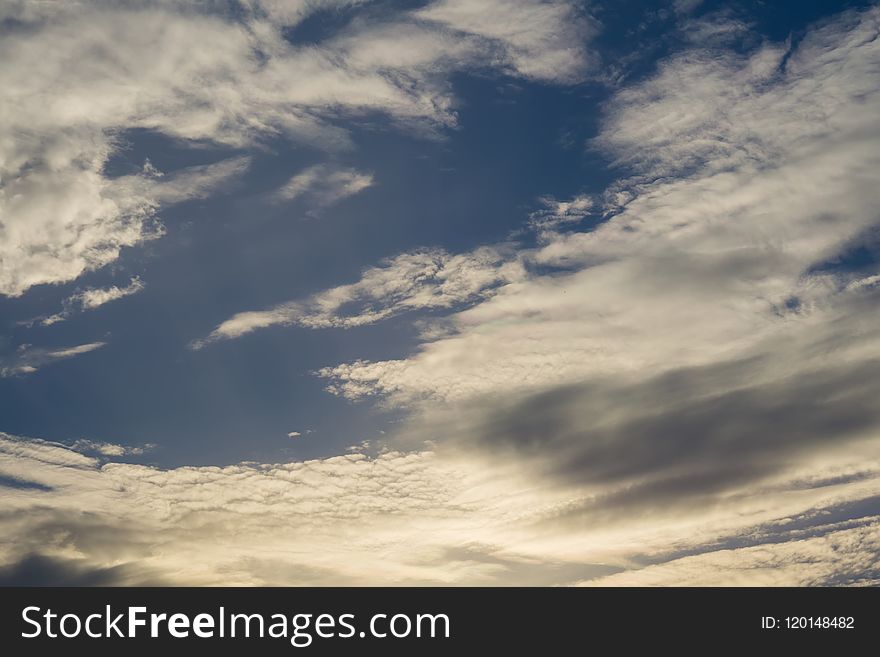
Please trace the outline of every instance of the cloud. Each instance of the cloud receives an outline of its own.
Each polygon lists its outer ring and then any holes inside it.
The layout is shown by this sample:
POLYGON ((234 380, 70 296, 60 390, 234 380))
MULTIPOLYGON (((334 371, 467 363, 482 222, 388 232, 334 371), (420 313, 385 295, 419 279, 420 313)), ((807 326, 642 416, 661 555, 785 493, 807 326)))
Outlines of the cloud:
POLYGON ((88 457, 58 444, 0 434, 0 476, 33 483, 4 489, 5 510, 0 514, 0 567, 4 578, 21 584, 97 580, 107 583, 252 584, 571 584, 626 572, 628 583, 652 582, 658 569, 668 566, 668 583, 698 581, 695 568, 688 573, 677 566, 688 559, 704 560, 703 582, 721 578, 707 571, 733 549, 751 552, 748 569, 735 572, 740 582, 764 582, 764 568, 786 573, 775 581, 847 581, 870 557, 870 545, 858 545, 857 534, 869 534, 880 519, 866 507, 880 494, 880 471, 870 467, 869 452, 855 450, 756 486, 746 483, 711 509, 660 506, 649 515, 622 514, 615 523, 584 522, 568 511, 591 500, 590 488, 550 487, 517 468, 492 459, 462 459, 437 451, 385 451, 372 458, 358 453, 304 462, 188 467, 167 470, 88 457), (805 539, 848 547, 839 561, 832 560, 827 549, 820 569, 801 556, 822 551, 799 547, 805 539))
POLYGON ((876 586, 880 580, 877 564, 880 559, 880 517, 874 516, 856 528, 830 526, 821 536, 791 540, 784 543, 714 551, 710 553, 684 557, 667 563, 649 566, 643 569, 611 575, 584 583, 591 586, 851 586, 876 586))
POLYGON ((276 0, 247 0, 241 3, 255 11, 264 12, 275 23, 288 26, 296 26, 311 15, 321 12, 338 11, 364 4, 369 0, 308 0, 304 1, 276 0))
POLYGON ((793 531, 784 519, 802 514, 820 519, 842 500, 784 512, 793 495, 865 484, 857 463, 871 463, 880 447, 874 371, 880 357, 876 264, 844 266, 846 254, 874 240, 880 196, 870 173, 880 164, 880 42, 876 41, 880 11, 848 12, 814 27, 796 46, 768 44, 750 50, 694 45, 660 63, 656 74, 612 97, 593 146, 612 156, 625 176, 601 195, 563 202, 547 197, 529 223, 538 232, 538 246, 516 252, 526 275, 446 318, 444 333, 427 336, 414 354, 395 360, 345 363, 321 369, 331 392, 352 399, 373 398, 409 412, 409 421, 395 439, 410 447, 427 440, 464 458, 484 458, 525 468, 536 482, 570 491, 571 498, 538 524, 559 537, 542 542, 568 553, 567 541, 581 535, 591 560, 621 568, 601 583, 869 583, 875 581, 876 546, 859 542, 876 527, 878 504, 873 494, 840 523, 814 527, 810 536, 793 531), (779 525, 756 545, 742 544, 764 521, 779 525), (832 476, 832 465, 856 452, 862 457, 832 476), (597 225, 579 224, 588 215, 597 225))
POLYGON ((176 203, 208 197, 219 188, 227 189, 233 186, 247 171, 251 164, 251 158, 247 156, 240 156, 226 159, 211 164, 186 167, 169 174, 160 171, 147 159, 140 175, 122 176, 114 179, 114 192, 126 196, 140 196, 151 199, 157 204, 176 203))
POLYGON ((54 362, 90 352, 105 346, 106 342, 94 342, 58 349, 52 349, 38 348, 28 344, 20 345, 14 354, 0 358, 0 378, 31 374, 37 371, 43 366, 54 362))
POLYGON ((59 312, 51 315, 43 316, 20 322, 19 324, 30 327, 38 323, 43 326, 50 326, 66 320, 78 312, 92 310, 112 301, 136 294, 146 287, 139 277, 131 277, 129 284, 122 287, 115 285, 104 288, 88 288, 78 291, 62 301, 63 309, 59 312))
MULTIPOLYGON (((6 475, 35 481, 45 486, 39 492, 49 497, 26 497, 27 489, 15 489, 9 492, 9 513, 0 514, 0 522, 17 540, 3 543, 0 561, 13 565, 36 553, 47 559, 77 559, 95 569, 137 563, 143 569, 171 575, 174 581, 255 583, 269 579, 268 571, 278 572, 277 581, 299 581, 318 571, 335 581, 364 582, 363 564, 342 565, 358 553, 380 569, 387 581, 416 579, 429 568, 405 557, 408 537, 417 535, 419 525, 436 520, 454 533, 454 525, 443 519, 453 483, 463 475, 443 476, 443 466, 436 467, 430 454, 388 453, 374 460, 358 454, 300 463, 158 470, 154 468, 118 463, 103 464, 50 443, 5 437, 0 440, 0 470, 6 475), (136 503, 142 511, 133 522, 123 521, 122 508, 136 503), (194 551, 207 550, 206 560, 189 560, 194 551), (275 562, 286 565, 283 571, 268 567, 275 562), (210 545, 217 541, 226 546, 217 551, 210 545), (373 558, 368 557, 370 543, 376 548, 373 558), (116 535, 110 542, 100 536, 116 535)), ((419 542, 430 556, 430 540, 419 542)))
POLYGON ((427 6, 415 14, 420 18, 440 23, 452 29, 479 36, 497 44, 498 48, 493 54, 498 63, 527 78, 573 82, 583 78, 592 56, 585 50, 585 44, 592 32, 583 15, 579 15, 576 3, 560 2, 532 2, 528 0, 443 0, 427 6))
POLYGON ((49 326, 65 320, 68 318, 68 314, 64 312, 51 315, 39 317, 35 318, 35 319, 23 321, 22 324, 30 327, 31 326, 38 322, 44 326, 49 326))
MULTIPOLYGON (((114 262, 122 250, 163 235, 157 212, 163 205, 203 196, 242 172, 245 160, 237 159, 156 180, 149 170, 135 176, 109 177, 104 167, 124 142, 126 131, 137 129, 160 133, 184 145, 209 143, 232 150, 257 149, 268 139, 308 143, 330 151, 352 147, 343 121, 380 112, 400 128, 432 135, 457 123, 448 79, 455 72, 487 67, 552 83, 568 81, 582 65, 580 48, 558 45, 557 35, 585 37, 591 32, 586 18, 572 15, 567 3, 519 1, 514 8, 520 17, 536 19, 528 33, 494 25, 498 17, 479 8, 479 3, 446 3, 416 11, 403 11, 355 21, 315 45, 292 44, 283 35, 313 12, 359 6, 356 2, 281 3, 269 0, 234 3, 133 2, 122 5, 95 0, 70 5, 23 1, 4 7, 4 38, 0 46, 3 125, 0 131, 0 208, 4 237, 0 253, 0 294, 19 296, 35 285, 64 283, 114 262)), ((340 171, 317 199, 326 203, 367 185, 365 174, 340 171)))
POLYGON ((536 232, 542 241, 549 241, 556 237, 556 231, 566 226, 576 225, 587 217, 593 209, 594 201, 591 196, 584 194, 565 201, 561 201, 550 196, 539 199, 543 208, 530 214, 529 227, 536 232))
POLYGON ((798 344, 796 349, 780 349, 762 363, 750 360, 673 371, 650 379, 621 377, 559 387, 533 394, 477 398, 442 412, 421 413, 408 429, 414 445, 429 439, 466 453, 477 452, 528 463, 533 472, 573 485, 588 484, 597 487, 598 496, 584 506, 569 511, 585 521, 608 523, 621 514, 644 513, 661 506, 699 508, 748 482, 761 482, 803 460, 811 460, 876 441, 880 418, 873 400, 879 392, 872 377, 878 361, 841 359, 840 364, 822 364, 819 368, 793 367, 779 374, 806 345, 798 344))
MULTIPOLYGON (((333 391, 355 398, 374 393, 402 407, 422 400, 459 401, 487 394, 521 393, 595 378, 625 376, 647 379, 671 370, 748 359, 793 336, 809 345, 812 335, 836 332, 835 347, 873 357, 875 343, 867 322, 872 273, 825 266, 862 242, 875 225, 880 194, 870 174, 879 165, 878 114, 880 80, 876 8, 860 13, 848 13, 809 32, 793 51, 770 44, 751 52, 688 50, 662 62, 656 75, 612 98, 595 145, 613 154, 633 174, 610 188, 595 215, 608 218, 594 228, 543 231, 538 248, 520 250, 517 256, 530 274, 467 309, 448 317, 446 335, 424 342, 416 353, 402 360, 348 363, 324 369, 333 391)), ((803 352, 794 361, 805 362, 822 352, 803 352)))
POLYGON ((161 580, 144 579, 145 574, 134 566, 93 568, 77 559, 52 559, 35 553, 26 556, 16 563, 0 567, 0 586, 121 586, 132 581, 141 583, 150 582, 154 585, 161 585, 161 580))
MULTIPOLYGON (((412 413, 393 440, 410 449, 427 441, 457 463, 479 463, 490 471, 525 469, 524 486, 553 498, 517 536, 517 560, 540 554, 556 563, 604 564, 620 571, 605 582, 821 583, 871 581, 872 547, 859 548, 859 538, 877 523, 876 472, 870 467, 878 450, 875 372, 880 354, 876 273, 832 265, 871 234, 880 200, 869 173, 879 164, 877 12, 845 14, 812 30, 795 49, 770 44, 749 52, 691 49, 663 61, 656 75, 614 96, 594 145, 615 157, 628 174, 601 197, 545 198, 530 220, 540 240, 536 248, 502 251, 480 272, 498 284, 446 318, 443 331, 426 334, 418 352, 400 360, 346 363, 321 369, 331 392, 353 399, 373 396, 412 413), (813 518, 809 535, 790 526, 790 518, 813 518), (835 565, 827 546, 846 545, 846 558, 835 565), (839 523, 820 523, 851 502, 839 523), (586 217, 606 218, 593 228, 579 225, 586 217), (810 554, 823 564, 811 576, 810 554)), ((388 277, 367 271, 360 282, 262 313, 242 314, 219 326, 210 339, 241 335, 260 325, 296 323, 321 327, 377 321, 407 307, 427 307, 409 283, 388 288, 371 282, 421 280, 387 270, 388 277), (338 310, 355 297, 379 301, 343 319, 338 310)), ((490 533, 479 538, 496 549, 505 539, 490 533)))
POLYGON ((206 338, 193 342, 193 348, 200 348, 214 341, 237 338, 259 329, 277 325, 297 325, 309 328, 350 328, 373 323, 404 312, 421 309, 447 308, 490 296, 501 286, 522 276, 522 270, 517 263, 509 260, 509 252, 502 247, 484 247, 468 253, 452 255, 441 249, 427 249, 398 255, 385 261, 379 266, 365 270, 359 281, 319 292, 304 300, 288 302, 267 310, 242 312, 221 323, 206 338))
POLYGON ((162 233, 161 225, 153 221, 153 206, 147 199, 129 198, 118 202, 104 195, 106 184, 95 171, 72 166, 57 172, 35 170, 27 175, 18 175, 7 170, 0 171, 3 181, 0 191, 0 210, 3 216, 4 240, 1 249, 3 265, 0 269, 0 292, 9 296, 19 296, 35 284, 71 281, 85 271, 101 267, 115 260, 122 248, 159 237, 162 233))
POLYGON ((91 453, 106 457, 118 457, 130 455, 141 455, 155 448, 156 444, 149 444, 141 446, 125 446, 113 443, 83 439, 77 439, 69 448, 79 452, 88 454, 91 453))
MULTIPOLYGON (((617 156, 617 163, 637 170, 645 179, 684 174, 687 178, 740 169, 745 174, 758 168, 775 168, 812 155, 817 143, 834 143, 837 149, 851 146, 850 139, 871 124, 871 100, 875 97, 876 47, 870 37, 878 19, 875 7, 862 12, 847 12, 813 28, 799 43, 767 43, 739 55, 726 41, 714 47, 702 43, 662 61, 657 74, 640 84, 621 89, 609 105, 595 145, 617 156), (843 103, 844 98, 861 100, 855 104, 843 103)), ((692 25, 731 25, 730 19, 709 17, 692 25)))
POLYGON ((135 294, 143 289, 144 285, 138 277, 133 277, 128 285, 123 287, 113 286, 106 288, 88 288, 73 295, 66 300, 67 303, 78 306, 83 310, 89 310, 94 309, 112 301, 135 294))
POLYGON ((359 172, 353 169, 337 168, 326 165, 314 165, 295 175, 283 186, 276 193, 276 199, 286 201, 290 201, 300 198, 305 198, 309 208, 308 214, 314 215, 323 209, 345 198, 356 194, 373 185, 373 178, 371 174, 359 172))
POLYGON ((673 5, 676 13, 685 14, 692 12, 702 4, 703 0, 674 0, 673 5))

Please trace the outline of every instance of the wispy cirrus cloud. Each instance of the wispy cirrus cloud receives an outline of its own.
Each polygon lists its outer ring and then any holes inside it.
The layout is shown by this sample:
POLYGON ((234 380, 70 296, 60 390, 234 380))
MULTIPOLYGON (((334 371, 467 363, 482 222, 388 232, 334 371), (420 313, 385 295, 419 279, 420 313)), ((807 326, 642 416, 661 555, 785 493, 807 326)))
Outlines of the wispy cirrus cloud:
POLYGON ((523 272, 519 264, 510 259, 509 248, 479 248, 471 253, 452 255, 441 249, 428 249, 398 255, 364 271, 359 281, 325 290, 303 300, 284 303, 266 310, 241 312, 218 325, 206 338, 195 341, 192 346, 197 349, 216 341, 241 337, 256 330, 278 325, 297 325, 309 328, 350 328, 373 323, 404 312, 419 309, 447 308, 491 295, 498 287, 521 277, 523 272))
POLYGON ((127 286, 120 287, 115 285, 105 288, 88 288, 76 293, 67 299, 68 302, 79 307, 84 310, 89 310, 97 308, 105 304, 118 299, 138 293, 145 287, 139 277, 133 277, 127 286))
POLYGON ((305 200, 309 207, 307 214, 316 215, 323 209, 340 201, 345 198, 356 194, 373 185, 374 181, 372 174, 360 172, 355 169, 336 167, 325 164, 319 164, 307 168, 294 176, 275 193, 275 200, 282 201, 305 200))
POLYGON ((524 77, 542 80, 551 79, 575 82, 583 78, 594 58, 585 45, 594 31, 585 20, 584 6, 577 3, 555 2, 532 2, 528 0, 441 0, 415 12, 418 18, 439 23, 451 29, 486 39, 496 47, 490 50, 489 65, 501 65, 524 77))
POLYGON ((121 286, 114 285, 103 288, 88 288, 80 290, 63 300, 63 308, 60 312, 50 315, 36 318, 21 323, 28 326, 38 324, 45 326, 49 326, 66 320, 76 313, 95 309, 115 300, 136 294, 144 289, 145 285, 139 277, 135 276, 131 278, 127 285, 121 286))
POLYGON ((587 217, 594 210, 595 202, 591 196, 585 194, 566 200, 561 200, 551 197, 544 197, 539 200, 543 207, 531 214, 529 226, 538 236, 542 240, 551 240, 556 237, 556 230, 561 227, 576 225, 587 217))
POLYGON ((148 444, 140 446, 128 446, 112 443, 81 438, 74 441, 70 448, 77 452, 87 454, 94 454, 100 457, 119 457, 132 455, 139 456, 155 448, 156 444, 148 444))
POLYGON ((236 156, 210 164, 186 167, 168 174, 158 169, 147 158, 140 174, 121 176, 113 179, 112 192, 118 196, 148 198, 158 205, 176 203, 208 197, 220 188, 227 190, 236 186, 251 164, 252 159, 248 156, 236 156))
POLYGON ((0 358, 0 378, 31 374, 48 364, 67 359, 90 352, 105 346, 106 342, 93 342, 74 346, 54 349, 41 348, 26 344, 20 345, 16 351, 6 356, 0 358))

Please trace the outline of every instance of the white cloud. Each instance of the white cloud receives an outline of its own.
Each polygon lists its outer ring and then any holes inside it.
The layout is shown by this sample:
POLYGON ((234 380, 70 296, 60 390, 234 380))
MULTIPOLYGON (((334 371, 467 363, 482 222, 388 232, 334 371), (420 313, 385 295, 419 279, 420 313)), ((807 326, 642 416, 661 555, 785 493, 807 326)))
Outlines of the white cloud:
MULTIPOLYGON (((454 71, 485 66, 490 41, 502 48, 488 63, 523 75, 553 82, 566 81, 580 64, 581 50, 558 46, 555 35, 575 36, 589 33, 585 19, 573 19, 563 3, 517 2, 518 17, 536 19, 527 32, 494 27, 495 17, 480 10, 460 16, 464 3, 438 5, 436 13, 402 12, 377 20, 359 20, 316 45, 303 46, 286 42, 281 31, 316 11, 358 6, 356 2, 249 2, 241 12, 224 3, 138 2, 121 4, 96 0, 76 4, 24 2, 4 6, 4 16, 23 28, 6 30, 0 49, 3 123, 0 129, 0 218, 5 236, 0 251, 0 293, 17 297, 35 285, 67 282, 116 260, 122 250, 163 234, 155 213, 160 205, 202 196, 241 171, 242 159, 158 182, 147 173, 118 179, 105 176, 104 168, 127 129, 156 131, 184 143, 210 142, 231 148, 256 147, 262 140, 286 138, 333 150, 352 146, 338 119, 380 111, 400 126, 430 134, 455 123, 454 102, 447 79, 454 71)), ((339 172, 326 199, 356 192, 370 181, 362 174, 339 172)))
POLYGON ((105 343, 99 342, 94 342, 47 352, 47 354, 50 358, 57 359, 66 358, 92 351, 105 345, 105 343))
POLYGON ((322 291, 304 300, 285 303, 264 311, 241 312, 217 326, 205 339, 194 342, 193 347, 199 348, 210 342, 239 337, 259 329, 277 325, 297 325, 309 328, 349 328, 369 324, 408 311, 419 309, 446 308, 493 295, 499 287, 521 277, 524 273, 518 263, 509 260, 509 251, 501 247, 480 248, 465 254, 452 255, 440 249, 429 249, 396 255, 378 266, 366 270, 359 281, 322 291))
POLYGON ((66 320, 77 312, 92 310, 112 301, 136 294, 146 287, 139 277, 131 277, 129 284, 122 287, 115 285, 104 288, 88 288, 76 292, 62 301, 63 307, 62 311, 51 315, 39 317, 22 322, 22 324, 30 327, 37 323, 43 326, 50 326, 66 320))
POLYGON ((123 287, 113 286, 106 288, 88 288, 69 297, 68 302, 78 305, 84 310, 90 310, 101 306, 109 302, 128 296, 135 294, 143 289, 144 285, 138 277, 134 277, 127 286, 123 287))
POLYGON ((236 184, 239 178, 246 173, 251 163, 251 158, 246 156, 238 156, 207 165, 187 167, 168 175, 155 168, 148 159, 145 164, 141 175, 125 176, 114 179, 114 193, 126 196, 140 196, 151 199, 157 204, 176 203, 196 199, 206 198, 220 188, 228 189, 236 184))
POLYGON ((703 0, 674 0, 673 5, 676 12, 682 14, 686 14, 693 11, 702 4, 703 0))
POLYGON ((67 314, 63 312, 62 313, 58 313, 48 316, 41 317, 34 320, 30 320, 23 323, 29 326, 33 325, 35 322, 39 321, 40 324, 44 326, 49 326, 67 319, 67 314))
MULTIPOLYGON (((860 14, 849 13, 807 34, 791 54, 770 44, 749 55, 689 50, 664 62, 656 76, 618 94, 611 102, 597 142, 636 174, 608 191, 608 220, 592 230, 546 231, 541 247, 518 254, 524 263, 552 271, 503 286, 489 298, 449 318, 450 335, 425 342, 417 353, 403 360, 348 363, 322 370, 334 391, 352 397, 375 393, 403 406, 422 399, 463 400, 482 394, 527 391, 604 376, 652 377, 670 369, 707 365, 763 354, 784 342, 805 347, 827 332, 838 332, 837 342, 857 358, 876 354, 872 331, 863 328, 867 287, 854 284, 861 274, 821 272, 815 268, 855 243, 875 224, 880 193, 871 173, 880 165, 880 79, 876 8, 860 14), (785 310, 795 298, 799 311, 785 310)), ((821 360, 798 356, 796 347, 790 346, 794 361, 821 368, 821 360)))
POLYGON ((709 553, 683 557, 670 562, 608 576, 585 583, 590 586, 810 586, 848 585, 876 586, 880 581, 876 566, 880 555, 880 515, 862 519, 854 529, 851 521, 836 526, 824 527, 821 535, 794 539, 773 545, 761 545, 713 551, 709 553))
POLYGON ((310 214, 315 214, 319 211, 345 198, 356 194, 373 185, 373 174, 359 172, 349 168, 338 168, 323 164, 318 164, 310 167, 295 175, 275 193, 278 200, 291 201, 305 196, 308 205, 310 214))
POLYGON ((4 357, 0 357, 0 378, 30 374, 34 373, 43 366, 54 362, 90 352, 105 346, 105 342, 95 342, 57 349, 37 348, 27 344, 20 345, 18 349, 11 355, 4 357))
POLYGON ((275 22, 282 25, 295 26, 310 15, 323 11, 336 11, 357 6, 369 0, 245 0, 244 4, 255 10, 263 11, 275 22))
POLYGON ((389 450, 373 458, 358 453, 304 462, 175 468, 170 470, 122 463, 89 457, 57 444, 0 434, 0 474, 8 513, 0 517, 0 571, 34 555, 89 569, 116 569, 115 584, 155 583, 229 585, 277 584, 570 584, 621 570, 630 571, 624 583, 679 583, 706 581, 831 583, 863 568, 876 546, 864 541, 878 521, 870 516, 849 532, 834 520, 836 509, 880 493, 880 472, 857 462, 871 453, 855 451, 847 460, 816 464, 812 481, 795 471, 764 487, 740 489, 709 512, 663 510, 644 517, 622 517, 615 523, 587 523, 565 516, 568 509, 590 498, 590 489, 552 488, 494 460, 452 458, 428 451, 405 453, 389 450), (729 563, 730 540, 751 540, 746 570, 729 563), (780 532, 790 532, 792 538, 825 537, 808 544, 779 542, 780 532), (681 568, 682 554, 692 554, 705 565, 681 568), (660 566, 641 569, 647 556, 674 572, 655 574, 660 566), (726 572, 710 572, 715 562, 728 563, 726 572), (801 535, 786 529, 786 523, 801 523, 801 535), (832 560, 830 546, 839 546, 841 559, 832 560), (769 567, 778 572, 775 580, 764 577, 769 567), (822 555, 821 563, 808 559, 808 555, 822 555))
POLYGON ((2 169, 3 186, 0 190, 0 206, 5 238, 0 249, 3 264, 0 268, 0 292, 17 297, 33 285, 73 280, 86 270, 100 268, 116 259, 121 249, 162 235, 161 226, 152 221, 153 207, 146 199, 127 199, 118 203, 104 195, 106 184, 96 172, 73 167, 57 172, 35 172, 20 176, 2 169))
POLYGON ((525 77, 544 80, 577 81, 583 77, 590 58, 584 47, 590 31, 582 17, 577 14, 577 4, 563 1, 535 2, 528 0, 441 0, 417 12, 418 17, 443 24, 452 29, 476 35, 495 42, 501 49, 493 53, 497 61, 491 63, 509 67, 514 72, 525 77))
POLYGON ((125 446, 113 443, 83 439, 78 439, 69 447, 75 451, 87 454, 91 453, 106 457, 120 457, 130 455, 141 455, 155 448, 156 444, 149 444, 141 446, 125 446))
POLYGON ((531 214, 529 224, 532 230, 536 231, 541 241, 549 241, 555 239, 555 231, 559 228, 568 225, 575 225, 587 217, 593 209, 594 201, 589 195, 579 195, 563 202, 552 197, 544 197, 540 199, 543 208, 531 214))

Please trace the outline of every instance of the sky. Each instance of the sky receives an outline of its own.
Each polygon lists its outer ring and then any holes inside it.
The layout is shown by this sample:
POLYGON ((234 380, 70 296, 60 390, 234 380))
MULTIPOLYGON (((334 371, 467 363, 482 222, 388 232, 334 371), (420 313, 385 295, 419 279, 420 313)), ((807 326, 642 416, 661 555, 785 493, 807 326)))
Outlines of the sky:
POLYGON ((82 0, 76 3, 4 0, 0 10, 0 584, 367 585, 868 585, 880 582, 880 88, 880 7, 874 2, 459 0, 82 0))

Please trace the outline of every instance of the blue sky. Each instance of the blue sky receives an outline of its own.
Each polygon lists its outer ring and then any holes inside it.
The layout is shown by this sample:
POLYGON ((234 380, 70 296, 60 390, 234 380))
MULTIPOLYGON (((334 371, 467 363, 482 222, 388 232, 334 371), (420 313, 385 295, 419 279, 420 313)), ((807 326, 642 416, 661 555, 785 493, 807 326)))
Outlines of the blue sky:
MULTIPOLYGON (((375 574, 375 583, 584 583, 615 572, 619 582, 693 583, 691 572, 723 572, 735 583, 757 558, 745 535, 780 544, 776 583, 810 583, 797 559, 876 527, 880 488, 871 366, 879 356, 876 331, 878 95, 877 6, 869 2, 569 2, 450 0, 434 2, 96 2, 72 9, 24 1, 0 10, 4 128, 0 130, 0 429, 6 437, 0 492, 35 519, 1 554, 14 580, 16 564, 50 557, 81 573, 115 568, 125 582, 260 583, 267 569, 281 568, 290 583, 373 582, 368 548, 356 541, 335 561, 319 555, 338 538, 321 524, 376 487, 393 491, 356 514, 366 536, 396 563, 375 574), (49 496, 65 491, 96 509, 118 550, 100 553, 73 539, 37 549, 32 539, 53 522, 34 509, 62 510, 49 496), (233 492, 241 478, 255 481, 252 504, 289 529, 271 535, 272 553, 259 556, 238 531, 219 535, 206 528, 247 522, 233 492), (71 477, 70 468, 167 504, 143 522, 164 537, 146 547, 111 511, 133 502, 71 477), (186 526, 229 548, 209 572, 183 570, 186 526), (784 518, 812 519, 842 506, 859 509, 808 545, 782 528, 784 518), (415 562, 398 553, 412 539, 395 522, 374 518, 385 506, 405 525, 439 527, 437 544, 413 546, 415 562), (315 540, 302 545, 286 533, 314 511, 315 540), (719 544, 742 547, 738 560, 719 567, 719 544), (638 520, 655 512, 650 500, 663 500, 664 511, 645 529, 638 520), (269 489, 294 506, 280 507, 262 495, 269 489), (320 505, 299 491, 324 488, 320 505), (711 527, 691 540, 692 526, 711 527)), ((824 581, 872 581, 871 546, 853 550, 852 565, 826 571, 824 581)), ((71 536, 97 531, 84 519, 71 536)))
MULTIPOLYGON (((597 100, 606 92, 592 80, 573 87, 548 86, 492 73, 459 73, 451 81, 460 117, 458 127, 430 137, 394 129, 382 115, 341 122, 354 144, 351 150, 331 159, 335 165, 373 172, 375 185, 311 217, 308 200, 277 203, 266 198, 298 171, 328 160, 325 151, 282 139, 271 143, 271 152, 257 152, 250 167, 228 192, 162 209, 160 217, 167 233, 158 241, 123 251, 111 267, 85 273, 70 284, 39 288, 21 297, 4 300, 10 352, 19 344, 40 338, 52 346, 112 337, 104 349, 90 355, 89 362, 71 360, 43 370, 40 377, 3 378, 4 415, 12 432, 66 441, 88 436, 123 444, 163 441, 149 457, 164 465, 327 455, 351 444, 353 431, 365 440, 387 427, 384 416, 325 394, 323 381, 309 375, 313 370, 345 360, 394 358, 415 347, 411 316, 355 330, 312 331, 294 328, 267 331, 260 338, 192 353, 186 345, 238 310, 259 308, 357 279, 361 271, 383 258, 421 247, 439 247, 456 252, 505 239, 526 222, 540 195, 567 197, 610 181, 599 155, 585 154, 581 145, 595 128, 597 100), (143 293, 51 327, 16 326, 17 319, 53 314, 73 290, 125 283, 134 275, 145 283, 143 293), (315 434, 291 447, 288 431, 313 429, 315 434)), ((122 132, 123 145, 105 166, 110 176, 138 173, 146 159, 165 174, 239 155, 249 150, 194 146, 141 130, 122 132)))

